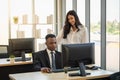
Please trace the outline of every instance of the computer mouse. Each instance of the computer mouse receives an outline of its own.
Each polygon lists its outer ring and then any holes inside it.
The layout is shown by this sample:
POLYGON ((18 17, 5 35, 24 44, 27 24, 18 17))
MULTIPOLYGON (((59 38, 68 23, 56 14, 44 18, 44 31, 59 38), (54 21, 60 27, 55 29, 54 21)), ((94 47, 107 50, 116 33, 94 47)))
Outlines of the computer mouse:
POLYGON ((91 69, 94 70, 98 70, 100 68, 97 66, 92 66, 91 69))
POLYGON ((10 61, 10 59, 7 59, 7 61, 10 61))

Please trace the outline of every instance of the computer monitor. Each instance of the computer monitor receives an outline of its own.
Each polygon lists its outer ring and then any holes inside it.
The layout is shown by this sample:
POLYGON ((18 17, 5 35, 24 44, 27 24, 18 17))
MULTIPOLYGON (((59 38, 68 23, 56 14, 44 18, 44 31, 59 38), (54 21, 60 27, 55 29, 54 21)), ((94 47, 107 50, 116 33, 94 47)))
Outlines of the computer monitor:
POLYGON ((22 55, 22 53, 31 53, 35 51, 35 47, 34 46, 35 42, 34 38, 18 38, 14 39, 9 39, 9 48, 8 52, 10 56, 12 54, 16 56, 14 57, 21 57, 22 55))
POLYGON ((64 66, 71 67, 79 67, 79 63, 82 62, 86 65, 90 64, 94 64, 95 63, 94 52, 94 43, 84 43, 82 44, 62 44, 62 48, 63 60, 63 66, 66 67, 64 66))

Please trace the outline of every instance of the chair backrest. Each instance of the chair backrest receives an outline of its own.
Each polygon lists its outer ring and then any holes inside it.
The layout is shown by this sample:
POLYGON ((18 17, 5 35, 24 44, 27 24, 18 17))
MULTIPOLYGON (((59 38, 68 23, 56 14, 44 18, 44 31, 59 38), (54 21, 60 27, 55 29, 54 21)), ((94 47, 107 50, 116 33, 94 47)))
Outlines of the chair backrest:
POLYGON ((0 45, 0 58, 8 58, 9 57, 8 54, 8 45, 0 45))
POLYGON ((120 80, 120 72, 117 72, 109 76, 109 79, 112 80, 120 80))

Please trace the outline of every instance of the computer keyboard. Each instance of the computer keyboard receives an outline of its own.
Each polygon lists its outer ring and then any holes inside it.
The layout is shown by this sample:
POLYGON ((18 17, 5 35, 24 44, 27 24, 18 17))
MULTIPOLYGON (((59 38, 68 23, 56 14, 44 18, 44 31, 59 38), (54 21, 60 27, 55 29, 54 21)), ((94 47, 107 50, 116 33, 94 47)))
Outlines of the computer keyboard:
MULTIPOLYGON (((21 58, 15 58, 15 62, 22 61, 24 60, 21 58)), ((32 59, 30 58, 25 58, 24 62, 25 61, 30 61, 32 59)))
MULTIPOLYGON (((79 67, 74 67, 76 68, 67 68, 66 71, 74 71, 79 70, 79 67)), ((59 72, 65 72, 65 69, 56 69, 54 70, 51 71, 56 73, 59 72)))
MULTIPOLYGON (((67 71, 74 71, 79 70, 79 67, 73 67, 75 68, 68 67, 66 70, 67 71)), ((55 69, 51 71, 55 73, 60 72, 65 72, 65 70, 66 69, 55 69)), ((95 70, 99 69, 95 67, 95 69, 93 65, 92 67, 85 66, 86 70, 95 70)))

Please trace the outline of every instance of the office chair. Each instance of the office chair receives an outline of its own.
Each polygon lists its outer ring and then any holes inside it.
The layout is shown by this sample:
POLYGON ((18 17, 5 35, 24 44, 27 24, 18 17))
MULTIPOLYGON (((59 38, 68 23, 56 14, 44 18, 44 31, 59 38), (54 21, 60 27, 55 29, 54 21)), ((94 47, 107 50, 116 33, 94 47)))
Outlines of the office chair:
POLYGON ((109 80, 120 80, 120 72, 117 72, 109 76, 109 80))

